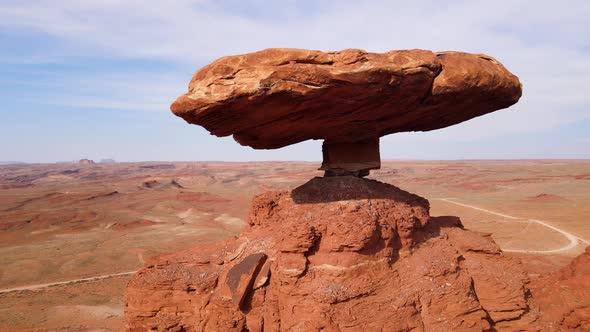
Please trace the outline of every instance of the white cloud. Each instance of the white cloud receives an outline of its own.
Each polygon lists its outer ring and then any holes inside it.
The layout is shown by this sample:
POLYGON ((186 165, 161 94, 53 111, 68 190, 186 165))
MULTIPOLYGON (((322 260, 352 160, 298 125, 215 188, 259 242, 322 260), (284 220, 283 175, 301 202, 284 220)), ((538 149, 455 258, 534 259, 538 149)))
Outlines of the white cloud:
MULTIPOLYGON (((500 135, 504 133, 541 130, 588 118, 588 97, 584 88, 590 73, 590 60, 588 48, 590 1, 570 1, 566 2, 525 0, 507 1, 345 1, 315 2, 279 1, 230 2, 216 1, 138 1, 95 0, 89 1, 42 0, 0 3, 0 26, 32 30, 61 39, 69 48, 62 51, 74 50, 79 54, 119 57, 163 59, 201 65, 223 55, 248 52, 268 47, 297 47, 330 50, 354 47, 375 51, 409 48, 444 50, 452 49, 486 53, 496 57, 520 77, 525 89, 521 102, 512 109, 483 117, 444 132, 445 137, 460 139, 474 135, 500 135)), ((154 81, 142 84, 136 77, 123 77, 121 89, 112 89, 98 96, 55 96, 53 103, 95 104, 132 109, 144 109, 146 104, 139 99, 135 106, 135 97, 149 96, 148 106, 159 97, 163 102, 154 108, 160 109, 185 89, 187 82, 154 81), (123 88, 131 89, 131 98, 123 102, 123 88), (176 90, 166 89, 165 83, 176 90)))

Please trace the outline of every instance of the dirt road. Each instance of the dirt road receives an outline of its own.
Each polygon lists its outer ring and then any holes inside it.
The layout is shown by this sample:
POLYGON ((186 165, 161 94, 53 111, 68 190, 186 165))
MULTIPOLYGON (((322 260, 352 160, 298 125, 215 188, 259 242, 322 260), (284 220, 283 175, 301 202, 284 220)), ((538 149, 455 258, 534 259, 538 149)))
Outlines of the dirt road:
POLYGON ((521 218, 493 211, 479 207, 463 203, 457 202, 452 198, 436 198, 434 199, 457 205, 473 209, 498 216, 515 221, 523 221, 534 222, 557 232, 563 235, 569 242, 567 245, 560 248, 548 250, 521 250, 502 248, 503 251, 510 252, 540 254, 554 254, 568 251, 576 247, 581 244, 590 245, 590 241, 584 239, 561 229, 541 220, 533 219, 521 218))
POLYGON ((29 290, 36 290, 54 286, 71 284, 75 283, 84 282, 91 282, 109 278, 134 274, 134 273, 138 271, 130 271, 126 272, 123 272, 104 275, 84 278, 70 280, 51 283, 38 284, 15 287, 14 288, 0 289, 0 293, 5 293, 18 291, 29 290))
MULTIPOLYGON (((519 250, 506 248, 502 248, 503 251, 508 252, 528 253, 539 254, 554 254, 568 251, 582 244, 590 245, 590 241, 584 239, 561 229, 541 220, 521 218, 497 212, 483 208, 455 201, 453 198, 434 198, 434 200, 438 200, 491 214, 515 221, 524 221, 533 222, 553 230, 563 235, 570 242, 564 247, 548 250, 519 250)), ((138 271, 129 271, 127 272, 123 272, 104 275, 77 279, 57 282, 22 286, 4 289, 0 289, 0 293, 5 293, 26 290, 36 290, 54 286, 72 284, 82 282, 91 282, 114 277, 135 274, 138 271)))

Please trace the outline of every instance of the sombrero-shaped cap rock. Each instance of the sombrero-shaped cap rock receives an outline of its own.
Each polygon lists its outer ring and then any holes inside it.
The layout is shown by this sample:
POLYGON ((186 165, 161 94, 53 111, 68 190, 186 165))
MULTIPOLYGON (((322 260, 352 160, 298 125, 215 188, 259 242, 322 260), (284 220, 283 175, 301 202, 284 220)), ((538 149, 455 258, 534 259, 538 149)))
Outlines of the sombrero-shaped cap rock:
POLYGON ((369 53, 355 48, 336 52, 326 52, 296 49, 267 49, 258 52, 242 55, 223 57, 200 69, 191 80, 188 93, 179 97, 171 106, 173 112, 190 123, 203 126, 216 136, 233 135, 236 142, 258 149, 275 149, 310 139, 324 139, 328 142, 355 142, 374 139, 397 132, 434 130, 456 124, 484 114, 508 107, 517 102, 521 95, 521 85, 519 79, 493 58, 485 55, 456 52, 434 52, 423 50, 404 50, 381 53, 369 53))

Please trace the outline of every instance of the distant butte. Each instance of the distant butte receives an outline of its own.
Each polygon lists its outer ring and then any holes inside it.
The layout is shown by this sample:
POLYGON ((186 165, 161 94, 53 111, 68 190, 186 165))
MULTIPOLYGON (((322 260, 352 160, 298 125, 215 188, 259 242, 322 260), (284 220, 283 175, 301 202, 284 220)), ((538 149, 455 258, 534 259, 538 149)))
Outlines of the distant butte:
POLYGON ((80 159, 79 162, 80 165, 93 165, 96 163, 93 160, 84 158, 85 159, 80 159))
POLYGON ((275 149, 311 139, 324 139, 322 169, 329 175, 367 175, 369 170, 380 168, 379 137, 393 133, 413 131, 427 131, 447 127, 512 105, 518 101, 522 93, 520 80, 494 58, 486 55, 457 52, 435 52, 424 50, 402 50, 383 53, 372 53, 357 49, 330 52, 296 49, 268 49, 257 52, 221 58, 197 71, 190 82, 188 93, 181 96, 170 106, 173 113, 190 123, 203 126, 214 135, 222 137, 232 135, 238 143, 257 149, 275 149))

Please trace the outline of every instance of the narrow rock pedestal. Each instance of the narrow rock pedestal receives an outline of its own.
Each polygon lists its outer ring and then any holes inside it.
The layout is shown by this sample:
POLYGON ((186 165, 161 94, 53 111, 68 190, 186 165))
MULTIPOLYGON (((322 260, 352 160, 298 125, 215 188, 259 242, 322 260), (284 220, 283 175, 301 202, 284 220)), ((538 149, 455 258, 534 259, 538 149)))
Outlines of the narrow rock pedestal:
POLYGON ((374 139, 349 143, 324 141, 322 147, 323 161, 320 170, 325 170, 325 176, 341 176, 350 175, 359 177, 363 177, 369 175, 369 171, 375 169, 380 169, 381 164, 380 160, 379 143, 379 138, 374 139))

